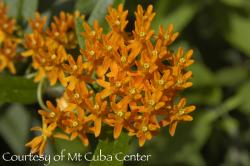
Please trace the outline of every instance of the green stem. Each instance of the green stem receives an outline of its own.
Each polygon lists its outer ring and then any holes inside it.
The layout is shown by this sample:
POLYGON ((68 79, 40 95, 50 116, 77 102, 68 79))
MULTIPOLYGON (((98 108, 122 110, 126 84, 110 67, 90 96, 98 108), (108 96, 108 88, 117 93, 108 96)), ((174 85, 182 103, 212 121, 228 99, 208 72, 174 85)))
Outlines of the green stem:
POLYGON ((228 99, 223 103, 216 108, 217 112, 217 116, 219 117, 233 110, 239 106, 241 104, 242 100, 241 96, 237 95, 234 96, 228 99))
POLYGON ((36 76, 37 74, 37 72, 33 72, 35 73, 30 73, 25 75, 26 78, 29 79, 30 79, 36 76))
POLYGON ((42 93, 43 95, 43 87, 45 82, 45 78, 44 76, 40 82, 39 82, 37 90, 37 96, 38 102, 41 108, 44 110, 49 112, 49 110, 44 103, 43 100, 42 93))

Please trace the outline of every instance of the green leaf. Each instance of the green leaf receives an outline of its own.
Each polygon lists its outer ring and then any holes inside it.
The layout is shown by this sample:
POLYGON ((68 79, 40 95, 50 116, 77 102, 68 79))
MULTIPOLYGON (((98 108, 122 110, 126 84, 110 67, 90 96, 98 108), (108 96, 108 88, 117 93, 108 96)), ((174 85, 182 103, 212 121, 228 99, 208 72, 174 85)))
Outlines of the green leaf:
POLYGON ((239 109, 243 112, 248 115, 250 115, 250 103, 249 101, 250 95, 249 91, 250 93, 250 81, 247 81, 245 84, 240 87, 238 92, 237 95, 240 99, 241 98, 242 101, 239 107, 239 109))
POLYGON ((85 147, 79 139, 73 140, 75 141, 71 141, 60 139, 55 139, 55 141, 53 145, 54 145, 55 151, 56 153, 60 153, 62 149, 65 149, 65 152, 68 153, 73 153, 71 154, 77 153, 81 153, 81 154, 85 153, 88 149, 89 148, 85 147))
POLYGON ((123 3, 126 1, 124 0, 99 0, 95 6, 88 20, 89 24, 92 25, 93 25, 94 20, 98 20, 100 25, 103 27, 105 33, 107 31, 108 27, 108 25, 105 19, 105 18, 107 14, 108 8, 109 6, 113 5, 113 7, 117 7, 119 5, 117 4, 123 3))
POLYGON ((190 103, 194 103, 199 105, 214 106, 218 105, 221 101, 223 97, 221 88, 217 87, 210 87, 206 88, 200 88, 196 89, 194 88, 189 91, 185 93, 185 96, 188 96, 188 100, 190 103))
POLYGON ((221 127, 228 135, 233 136, 237 136, 239 133, 239 121, 238 121, 235 119, 229 116, 224 116, 221 122, 221 127))
POLYGON ((37 85, 31 80, 24 78, 25 77, 15 76, 1 75, 0 78, 0 85, 1 89, 0 94, 0 102, 3 103, 10 102, 14 102, 26 104, 33 103, 37 101, 36 94, 36 89, 37 85))
POLYGON ((228 31, 225 31, 224 36, 232 45, 236 47, 240 50, 244 52, 246 55, 250 56, 250 49, 249 45, 250 41, 250 33, 249 29, 250 25, 250 21, 249 17, 245 17, 238 15, 234 13, 235 14, 231 14, 229 18, 230 22, 230 25, 228 31))
POLYGON ((116 8, 120 5, 118 4, 125 4, 125 0, 114 0, 113 7, 116 8))
POLYGON ((83 20, 80 18, 76 18, 75 22, 76 32, 77 38, 80 48, 82 48, 82 50, 85 46, 85 42, 84 38, 82 34, 82 32, 84 32, 83 24, 83 20))
POLYGON ((26 20, 28 20, 34 16, 38 6, 38 0, 22 0, 23 4, 22 2, 22 9, 21 14, 22 12, 22 18, 26 20))
POLYGON ((94 155, 96 156, 100 154, 100 151, 102 151, 102 154, 105 155, 112 155, 112 161, 92 161, 90 164, 90 166, 111 166, 109 165, 116 166, 122 166, 123 164, 123 162, 115 159, 115 154, 119 153, 126 154, 129 148, 129 136, 125 133, 122 132, 120 136, 117 140, 103 140, 99 139, 99 142, 95 151, 94 155))
POLYGON ((8 15, 15 18, 19 19, 21 15, 20 15, 22 8, 21 10, 22 6, 22 0, 5 0, 3 1, 7 4, 8 10, 8 15))
POLYGON ((240 7, 244 6, 247 2, 244 0, 221 0, 222 2, 223 3, 227 5, 233 6, 236 7, 240 7))
POLYGON ((186 3, 178 5, 178 7, 170 13, 167 15, 164 14, 164 11, 163 6, 167 7, 169 4, 169 2, 163 1, 159 1, 159 2, 155 11, 156 13, 156 17, 152 24, 153 29, 158 30, 160 24, 161 26, 161 24, 165 27, 166 27, 170 24, 173 24, 174 26, 174 30, 179 32, 183 30, 186 26, 192 19, 198 10, 198 7, 192 3, 186 3), (159 13, 158 11, 159 9, 159 13))
POLYGON ((203 87, 208 86, 215 85, 216 81, 215 83, 215 78, 213 73, 211 72, 209 68, 205 66, 206 65, 199 62, 196 62, 190 66, 189 69, 193 72, 193 76, 191 80, 193 82, 193 86, 194 88, 199 87, 203 87))
POLYGON ((232 67, 224 68, 217 72, 216 74, 216 78, 219 84, 225 86, 236 86, 245 81, 245 80, 248 76, 248 71, 244 67, 238 66, 236 67, 232 67))
POLYGON ((92 26, 94 21, 94 20, 98 20, 101 26, 102 25, 105 23, 105 15, 106 17, 108 7, 113 4, 113 0, 99 0, 95 6, 88 20, 88 21, 92 26))
POLYGON ((79 10, 81 13, 86 14, 90 13, 93 9, 95 5, 98 1, 99 0, 77 0, 77 2, 75 4, 75 10, 79 10))
POLYGON ((1 115, 0 120, 0 133, 1 135, 11 148, 15 154, 22 154, 26 151, 25 150, 24 144, 26 143, 29 130, 29 123, 30 119, 29 115, 25 109, 22 105, 14 104, 9 107, 4 114, 1 115))

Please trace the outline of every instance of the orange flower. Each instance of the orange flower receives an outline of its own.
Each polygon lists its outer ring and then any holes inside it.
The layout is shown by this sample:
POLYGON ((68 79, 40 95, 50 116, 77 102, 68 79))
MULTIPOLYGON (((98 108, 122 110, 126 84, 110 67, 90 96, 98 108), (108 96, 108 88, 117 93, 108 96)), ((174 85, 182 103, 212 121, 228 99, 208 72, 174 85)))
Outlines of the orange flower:
POLYGON ((68 99, 68 105, 66 109, 68 110, 72 110, 78 107, 80 107, 84 106, 85 102, 85 99, 92 93, 90 92, 89 92, 87 88, 85 83, 83 82, 76 84, 75 89, 72 91, 68 89, 66 89, 65 94, 67 95, 68 99))
POLYGON ((99 26, 99 24, 97 20, 95 20, 93 26, 93 31, 87 22, 84 22, 83 25, 85 30, 86 31, 82 33, 86 40, 93 42, 94 41, 101 39, 102 35, 102 33, 103 29, 99 26))
POLYGON ((116 93, 118 94, 123 92, 124 90, 124 86, 128 83, 130 79, 127 75, 126 73, 122 72, 122 69, 118 67, 118 66, 114 61, 112 64, 111 62, 110 70, 111 70, 110 72, 106 74, 108 78, 109 81, 107 83, 106 81, 102 79, 98 79, 97 82, 100 86, 104 87, 104 89, 100 94, 103 99, 109 96, 114 93, 116 93))
POLYGON ((43 117, 43 127, 34 127, 30 130, 35 131, 40 131, 41 133, 41 135, 34 138, 29 142, 26 144, 24 145, 31 148, 31 153, 40 153, 38 154, 42 155, 45 149, 47 143, 47 139, 51 137, 53 135, 53 131, 54 131, 56 127, 56 123, 52 123, 48 125, 45 123, 45 119, 43 117))
POLYGON ((162 72, 163 74, 161 75, 158 71, 154 72, 154 77, 150 81, 151 84, 148 84, 148 88, 158 89, 163 90, 165 90, 171 87, 174 83, 173 77, 171 77, 171 75, 170 70, 166 70, 162 72), (153 86, 151 85, 152 83, 153 85, 153 86))
POLYGON ((41 17, 40 15, 37 11, 35 14, 35 19, 33 20, 29 20, 29 24, 33 31, 37 31, 39 33, 43 33, 47 18, 45 17, 47 16, 41 17))
POLYGON ((122 129, 126 122, 126 119, 128 119, 130 115, 130 112, 128 112, 128 100, 127 98, 123 98, 120 102, 116 103, 115 102, 111 102, 111 107, 114 114, 109 114, 109 118, 111 122, 110 124, 114 126, 114 130, 113 135, 116 140, 120 135, 122 130, 122 129))
POLYGON ((16 43, 8 39, 7 41, 5 38, 4 44, 3 42, 2 47, 0 47, 0 72, 4 70, 7 67, 13 75, 14 74, 16 73, 16 68, 15 70, 14 64, 13 62, 16 57, 16 43))
POLYGON ((157 55, 149 55, 147 51, 143 51, 141 54, 141 58, 140 61, 135 62, 139 70, 138 71, 139 74, 143 75, 147 76, 145 75, 151 74, 155 71, 157 70, 158 66, 156 63, 157 57, 157 55))
POLYGON ((9 17, 8 17, 7 13, 7 9, 3 1, 0 1, 0 18, 1 16, 0 23, 0 72, 1 72, 6 68, 8 68, 11 73, 15 75, 16 71, 14 64, 14 60, 16 59, 16 52, 17 44, 21 41, 14 36, 15 29, 16 31, 16 20, 9 17))
POLYGON ((47 33, 49 37, 61 44, 65 47, 68 48, 75 48, 77 44, 76 41, 77 41, 75 31, 74 33, 75 25, 75 18, 79 16, 76 14, 75 16, 68 13, 62 12, 61 11, 59 17, 54 16, 54 22, 51 23, 51 27, 46 30, 47 33))
POLYGON ((90 81, 90 79, 84 75, 83 74, 86 68, 86 63, 83 62, 82 57, 83 56, 78 56, 77 61, 74 60, 72 56, 68 56, 68 60, 69 64, 63 64, 63 66, 65 70, 65 72, 69 74, 69 76, 65 78, 69 84, 68 83, 67 89, 71 90, 71 91, 75 89, 76 85, 81 82, 84 82, 86 80, 90 81))
POLYGON ((58 105, 56 108, 50 101, 47 101, 46 103, 50 112, 44 111, 45 110, 40 110, 38 111, 41 116, 45 118, 45 120, 44 118, 45 123, 50 124, 48 123, 53 123, 57 124, 57 121, 58 123, 61 119, 63 115, 62 109, 61 111, 58 105))
POLYGON ((107 113, 107 101, 102 101, 100 95, 98 94, 93 98, 89 98, 85 100, 88 110, 91 114, 88 117, 88 119, 94 121, 94 131, 95 137, 98 137, 100 134, 101 130, 102 122, 104 119, 107 113))
POLYGON ((94 132, 88 127, 87 122, 89 121, 87 121, 83 110, 79 108, 78 107, 75 111, 71 110, 73 111, 69 112, 69 115, 68 119, 67 119, 62 122, 66 127, 65 131, 66 133, 71 135, 70 138, 70 140, 73 140, 78 137, 81 139, 83 144, 87 146, 89 143, 88 138, 86 134, 89 132, 94 132))
POLYGON ((109 14, 109 15, 106 16, 106 19, 109 24, 109 25, 112 29, 114 31, 120 33, 118 32, 123 32, 125 28, 128 23, 127 19, 126 18, 128 14, 128 10, 124 11, 123 10, 123 5, 121 4, 119 5, 117 10, 110 7, 108 10, 109 14))
POLYGON ((137 119, 133 126, 135 127, 129 131, 129 135, 132 136, 136 135, 137 138, 138 136, 139 142, 139 146, 142 147, 145 143, 146 140, 151 140, 154 134, 155 135, 156 135, 159 129, 159 128, 158 124, 154 122, 154 118, 151 118, 149 114, 147 114, 142 117, 143 116, 141 116, 137 119))
POLYGON ((136 18, 135 25, 135 29, 133 32, 134 39, 130 41, 130 43, 128 46, 128 47, 131 51, 128 61, 131 62, 136 58, 145 43, 145 41, 150 39, 154 33, 155 32, 151 29, 150 28, 151 22, 153 19, 155 15, 155 13, 153 13, 153 6, 151 5, 150 4, 145 12, 144 13, 142 6, 140 5, 138 5, 137 10, 135 14, 136 18))
POLYGON ((183 121, 191 121, 193 120, 192 116, 188 115, 190 113, 194 111, 195 110, 195 106, 192 105, 192 106, 185 107, 186 103, 186 99, 184 98, 182 98, 177 105, 174 105, 173 110, 170 111, 169 115, 172 115, 161 121, 161 126, 164 126, 169 125, 169 131, 171 136, 173 136, 175 132, 175 130, 177 126, 178 122, 183 121))
POLYGON ((174 42, 179 35, 179 33, 178 32, 174 33, 173 30, 173 24, 170 24, 167 29, 166 32, 164 29, 162 25, 160 25, 158 34, 157 38, 160 39, 161 39, 161 42, 162 40, 164 46, 167 46, 174 42))

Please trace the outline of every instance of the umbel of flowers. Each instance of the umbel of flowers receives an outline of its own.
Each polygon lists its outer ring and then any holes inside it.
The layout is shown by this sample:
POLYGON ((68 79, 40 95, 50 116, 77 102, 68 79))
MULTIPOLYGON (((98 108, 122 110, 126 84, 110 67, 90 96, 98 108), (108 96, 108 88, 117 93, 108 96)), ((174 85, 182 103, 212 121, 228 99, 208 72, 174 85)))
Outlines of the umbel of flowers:
MULTIPOLYGON (((81 55, 70 55, 69 50, 76 50, 78 45, 75 26, 75 19, 85 19, 77 13, 73 14, 61 12, 59 17, 55 17, 50 26, 45 29, 46 19, 37 13, 35 19, 28 21, 33 33, 25 35, 24 44, 26 51, 21 54, 26 57, 32 56, 32 67, 38 71, 34 81, 38 82, 47 77, 51 85, 55 85, 59 81, 65 88, 63 96, 54 104, 47 100, 47 109, 38 111, 42 118, 42 127, 35 127, 31 130, 41 131, 41 135, 36 137, 25 145, 31 148, 32 153, 43 154, 48 138, 60 138, 68 140, 81 139, 83 144, 87 146, 89 144, 88 135, 92 134, 98 138, 102 132, 102 126, 107 125, 113 128, 113 138, 118 139, 123 129, 129 136, 138 138, 140 146, 143 146, 146 140, 151 140, 153 136, 157 135, 162 127, 169 127, 170 135, 174 135, 177 124, 182 121, 191 121, 192 117, 188 114, 195 110, 195 106, 186 106, 186 99, 179 96, 179 92, 191 86, 193 82, 189 82, 193 72, 186 70, 193 62, 191 57, 194 51, 190 50, 185 53, 181 47, 175 52, 171 51, 169 47, 178 38, 178 33, 173 33, 173 25, 169 25, 166 29, 160 25, 157 34, 150 26, 155 14, 151 5, 144 11, 142 6, 138 6, 135 15, 134 29, 131 34, 125 31, 128 22, 127 18, 128 12, 123 10, 123 6, 119 4, 118 9, 109 8, 106 18, 111 30, 105 34, 96 20, 91 27, 85 20, 83 24, 84 29, 83 36, 85 40, 84 48, 77 52, 81 55)), ((2 48, 7 44, 12 32, 4 29, 4 25, 1 21, 0 28, 0 39, 1 45, 0 58, 5 60, 8 55, 3 53, 2 48)), ((13 73, 12 60, 8 59, 5 63, 13 73)), ((13 27, 15 22, 6 18, 6 25, 13 27)), ((0 15, 6 11, 1 3, 0 8, 0 15)), ((0 60, 0 69, 4 68, 0 60)))
POLYGON ((0 18, 1 16, 0 23, 0 72, 1 72, 6 68, 13 74, 17 73, 16 72, 16 70, 14 66, 14 61, 16 57, 16 51, 17 45, 20 41, 14 36, 14 34, 16 30, 16 23, 15 19, 13 19, 7 16, 7 9, 2 0, 0 0, 0 18))

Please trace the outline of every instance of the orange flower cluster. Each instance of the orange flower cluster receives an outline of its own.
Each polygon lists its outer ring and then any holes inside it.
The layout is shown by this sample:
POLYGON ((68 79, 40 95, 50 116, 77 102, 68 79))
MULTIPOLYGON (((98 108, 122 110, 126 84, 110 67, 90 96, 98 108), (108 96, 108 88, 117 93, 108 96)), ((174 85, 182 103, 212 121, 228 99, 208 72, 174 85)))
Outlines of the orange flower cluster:
MULTIPOLYGON (((49 80, 53 83, 59 78, 62 83, 65 87, 65 92, 62 99, 58 100, 56 107, 48 100, 47 105, 50 111, 40 110, 39 112, 43 120, 43 127, 33 129, 42 131, 42 135, 35 138, 26 145, 31 147, 33 152, 43 153, 47 138, 53 137, 73 140, 79 136, 85 146, 89 144, 87 134, 94 134, 97 138, 102 131, 103 124, 113 127, 113 136, 116 140, 120 135, 122 130, 126 130, 130 136, 136 136, 139 140, 139 145, 143 146, 146 140, 149 140, 158 133, 161 127, 169 126, 170 133, 173 137, 178 122, 183 121, 191 121, 192 117, 188 114, 195 110, 195 106, 186 106, 186 99, 182 98, 176 103, 178 93, 193 85, 188 80, 192 75, 192 71, 187 71, 187 67, 193 63, 191 57, 194 51, 190 50, 184 54, 183 49, 180 47, 176 53, 170 51, 169 46, 177 39, 178 33, 173 33, 173 25, 169 25, 166 31, 161 25, 157 34, 149 27, 155 15, 151 4, 145 12, 140 4, 135 13, 135 28, 131 34, 126 33, 125 29, 128 22, 127 17, 128 11, 124 11, 122 5, 119 5, 118 9, 109 8, 106 19, 111 29, 106 35, 96 20, 92 27, 85 22, 83 25, 85 30, 83 34, 85 41, 85 48, 80 50, 81 55, 76 58, 66 54, 64 50, 65 43, 61 41, 55 43, 62 43, 53 47, 49 39, 57 40, 54 35, 56 31, 61 35, 65 35, 66 32, 60 33, 56 30, 63 26, 60 24, 55 24, 53 33, 49 30, 46 34, 39 34, 38 28, 34 34, 27 36, 27 42, 26 46, 32 51, 34 66, 40 70, 41 63, 49 66, 43 65, 42 70, 45 70, 49 80), (65 82, 61 80, 60 76, 65 76, 65 82), (51 72, 59 74, 50 76, 51 72), (60 133, 55 132, 55 129, 59 129, 60 133), (59 73, 58 64, 61 68, 59 73), (47 41, 43 40, 47 37, 47 41), (64 63, 66 59, 68 63, 64 63)), ((33 21, 31 25, 36 25, 33 21)))
POLYGON ((77 47, 77 41, 75 31, 75 18, 81 16, 77 11, 74 16, 68 13, 61 12, 59 17, 54 16, 54 21, 52 22, 50 27, 45 30, 46 17, 41 17, 39 13, 36 13, 34 20, 30 20, 29 23, 30 26, 33 31, 32 33, 25 36, 25 41, 24 45, 28 50, 21 54, 26 57, 32 56, 33 61, 32 65, 38 72, 35 78, 35 82, 39 81, 45 76, 47 76, 52 86, 59 80, 62 85, 66 86, 67 82, 66 81, 62 64, 68 59, 68 55, 66 49, 71 49, 77 47))
POLYGON ((1 72, 6 68, 8 68, 11 73, 14 74, 16 73, 16 70, 13 62, 16 57, 16 48, 19 41, 17 39, 14 35, 16 28, 16 23, 15 19, 9 18, 7 15, 7 9, 2 0, 0 0, 0 44, 0 72, 1 72))

